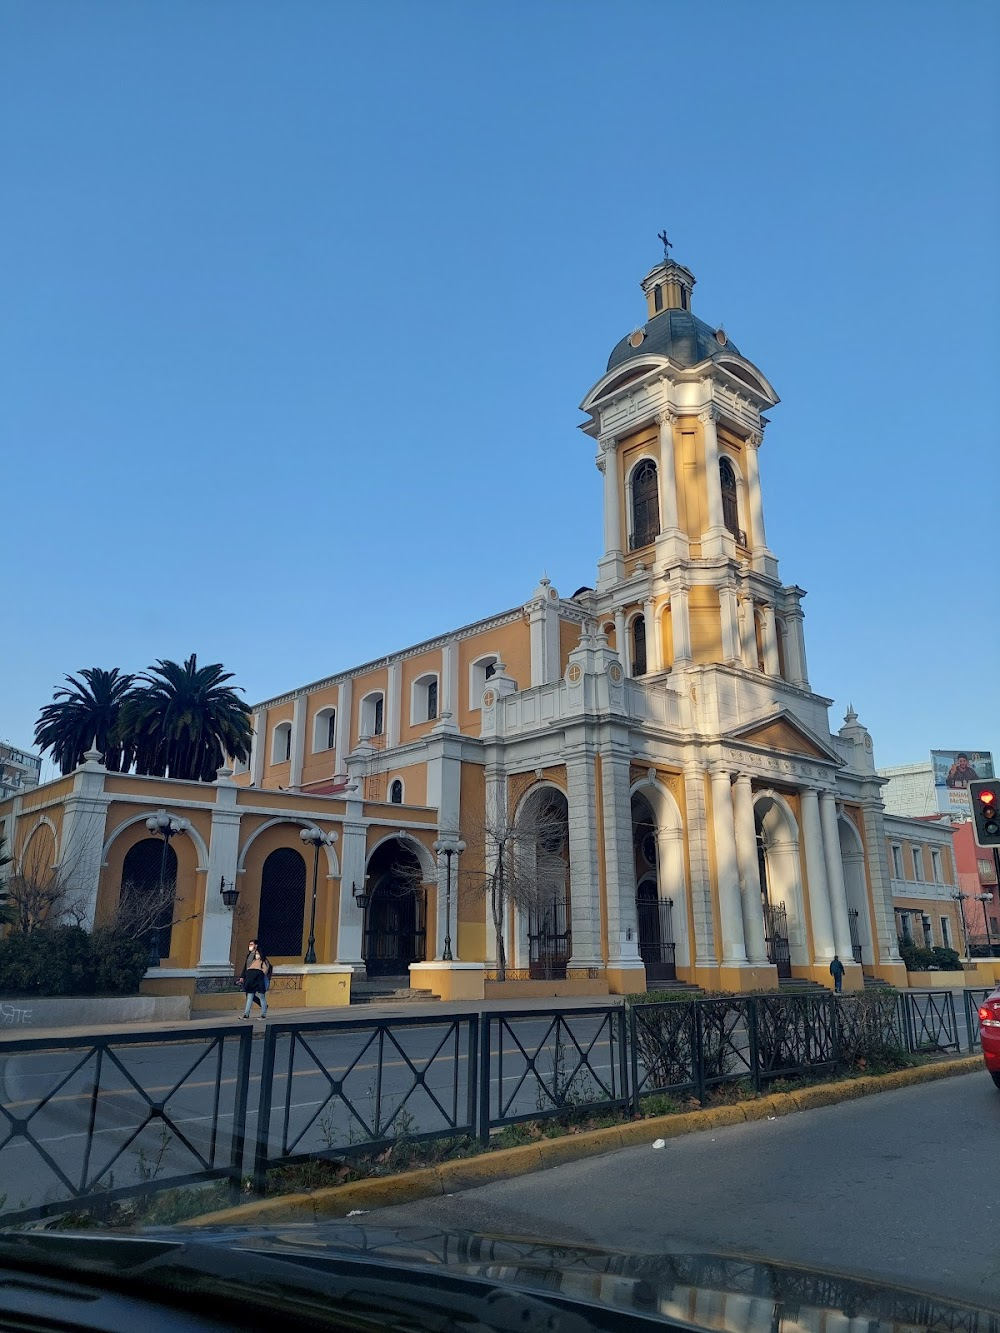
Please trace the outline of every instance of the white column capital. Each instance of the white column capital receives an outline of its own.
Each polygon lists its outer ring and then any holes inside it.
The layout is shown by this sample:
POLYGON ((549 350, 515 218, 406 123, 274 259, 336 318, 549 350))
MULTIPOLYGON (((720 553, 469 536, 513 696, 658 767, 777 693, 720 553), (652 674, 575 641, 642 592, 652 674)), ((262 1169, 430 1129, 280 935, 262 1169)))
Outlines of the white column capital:
POLYGON ((762 443, 763 435, 761 431, 751 431, 745 438, 745 443, 750 447, 754 449, 758 449, 762 443))
POLYGON ((721 413, 718 407, 713 403, 702 408, 698 413, 698 417, 699 421, 705 424, 718 422, 721 418, 721 413))
POLYGON ((617 451, 619 442, 616 436, 612 435, 608 435, 599 437, 599 444, 603 453, 613 453, 617 451))
POLYGON ((673 406, 666 406, 657 413, 655 419, 658 425, 662 426, 672 426, 679 418, 679 414, 673 406))

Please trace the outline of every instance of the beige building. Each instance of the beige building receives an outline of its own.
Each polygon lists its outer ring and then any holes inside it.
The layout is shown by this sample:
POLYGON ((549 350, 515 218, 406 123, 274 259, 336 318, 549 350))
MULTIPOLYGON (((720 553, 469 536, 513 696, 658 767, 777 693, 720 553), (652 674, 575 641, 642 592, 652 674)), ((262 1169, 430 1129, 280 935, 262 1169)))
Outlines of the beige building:
MULTIPOLYGON (((594 585, 563 597, 544 577, 525 602, 475 623, 260 702, 249 764, 209 785, 105 774, 94 754, 79 772, 0 806, 9 834, 20 848, 38 838, 87 899, 91 920, 113 911, 119 895, 155 881, 163 844, 145 826, 157 811, 189 825, 168 841, 176 860, 177 908, 165 927, 150 986, 213 993, 256 933, 293 984, 326 1003, 345 977, 412 974, 440 994, 480 995, 500 987, 495 923, 486 890, 506 847, 520 865, 549 868, 500 913, 508 993, 627 992, 683 980, 728 991, 775 987, 784 978, 830 984, 829 963, 839 953, 851 988, 870 976, 907 984, 897 947, 895 846, 914 847, 884 815, 871 737, 852 709, 836 731, 808 675, 801 588, 783 580, 767 539, 758 458, 777 393, 728 336, 694 316, 691 271, 667 259, 643 279, 647 323, 615 344, 606 369, 583 399, 583 424, 603 485, 604 520, 594 585), (316 866, 315 964, 305 965, 316 866), (330 837, 315 852, 300 836, 315 830, 330 837), (240 890, 236 914, 223 903, 222 886, 240 890)), ((950 854, 931 829, 920 846, 925 887, 955 882, 950 854)), ((934 905, 932 933, 948 913, 934 905)))

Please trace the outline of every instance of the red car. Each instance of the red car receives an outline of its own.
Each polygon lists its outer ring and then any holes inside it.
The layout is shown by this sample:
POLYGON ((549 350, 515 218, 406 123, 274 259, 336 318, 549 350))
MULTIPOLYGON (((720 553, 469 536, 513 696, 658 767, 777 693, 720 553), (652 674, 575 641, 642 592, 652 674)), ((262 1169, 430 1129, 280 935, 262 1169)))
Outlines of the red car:
POLYGON ((979 1005, 980 1037, 982 1050, 986 1067, 998 1088, 1000 1088, 1000 985, 979 1005))

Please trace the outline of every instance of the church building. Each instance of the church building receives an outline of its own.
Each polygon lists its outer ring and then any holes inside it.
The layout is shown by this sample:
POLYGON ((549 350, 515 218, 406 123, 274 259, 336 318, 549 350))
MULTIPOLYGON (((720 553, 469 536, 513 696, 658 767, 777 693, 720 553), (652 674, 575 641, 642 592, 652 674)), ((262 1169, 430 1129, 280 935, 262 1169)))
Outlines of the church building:
POLYGON ((767 538, 758 457, 778 394, 729 337, 694 314, 694 275, 666 257, 642 279, 646 323, 619 341, 581 405, 603 491, 603 532, 594 584, 562 596, 544 576, 525 602, 453 631, 265 700, 255 707, 250 761, 207 785, 106 773, 94 752, 78 772, 0 807, 23 841, 44 818, 55 850, 77 837, 76 875, 97 921, 154 871, 161 846, 144 821, 161 811, 188 826, 169 842, 178 899, 146 987, 210 997, 255 935, 310 1002, 330 1001, 318 978, 404 977, 444 997, 629 992, 686 982, 729 992, 774 988, 787 979, 829 985, 834 954, 845 963, 845 989, 860 989, 866 977, 907 985, 898 949, 883 809, 870 735, 852 708, 837 731, 809 679, 800 586, 783 580, 767 538), (510 893, 494 920, 497 857, 511 855, 510 893), (80 842, 86 818, 101 825, 93 847, 80 842))

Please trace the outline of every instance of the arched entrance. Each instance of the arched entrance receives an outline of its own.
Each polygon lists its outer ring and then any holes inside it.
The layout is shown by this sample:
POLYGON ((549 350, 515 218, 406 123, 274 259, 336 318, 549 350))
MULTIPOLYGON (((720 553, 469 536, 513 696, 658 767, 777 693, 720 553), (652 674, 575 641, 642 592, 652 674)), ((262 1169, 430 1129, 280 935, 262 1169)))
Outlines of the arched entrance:
POLYGON ((565 979, 572 951, 570 884, 568 857, 568 805, 564 793, 555 787, 543 786, 529 793, 517 817, 516 825, 518 836, 515 852, 514 895, 522 930, 526 928, 528 969, 531 979, 565 979))
POLYGON ((645 966, 647 983, 676 978, 676 950, 673 920, 673 899, 661 891, 657 833, 653 812, 645 796, 637 792, 631 798, 633 845, 636 881, 636 910, 640 956, 645 966))
POLYGON ((262 868, 260 902, 257 931, 258 946, 270 957, 299 957, 303 951, 304 916, 306 889, 306 866, 304 858, 296 849, 286 847, 273 850, 267 857, 262 868))
POLYGON ((860 836, 853 822, 842 814, 838 821, 840 851, 848 906, 849 923, 854 961, 865 966, 871 966, 875 960, 872 945, 865 870, 864 851, 860 836))
POLYGON ((172 931, 174 922, 177 886, 177 857, 173 848, 163 839, 145 838, 129 849, 124 858, 120 893, 119 918, 125 929, 136 938, 148 940, 151 966, 157 966, 170 955, 172 931))
POLYGON ((790 978, 792 963, 807 963, 800 907, 801 884, 797 827, 785 801, 773 793, 762 793, 755 802, 754 808, 765 942, 768 961, 775 965, 779 978, 790 978))
POLYGON ((367 877, 368 903, 365 911, 362 952, 368 976, 407 976, 410 963, 424 960, 426 953, 426 896, 420 864, 415 852, 401 839, 393 838, 381 844, 374 851, 368 864, 367 877))

